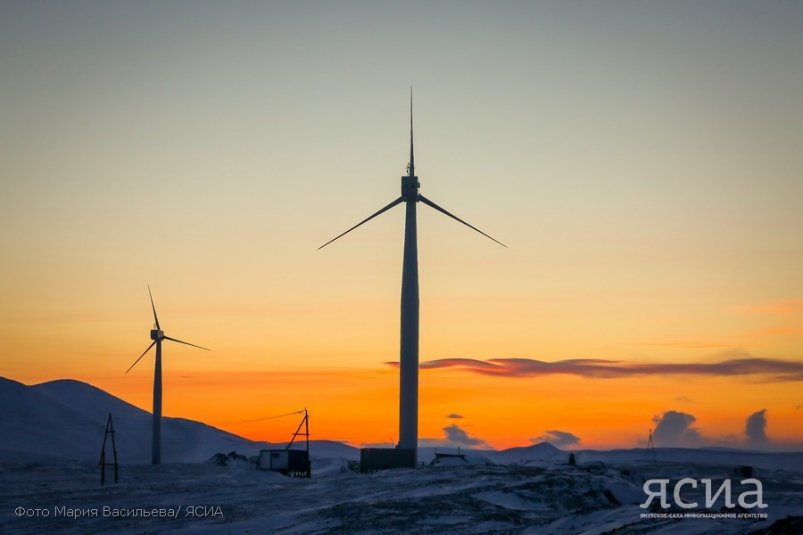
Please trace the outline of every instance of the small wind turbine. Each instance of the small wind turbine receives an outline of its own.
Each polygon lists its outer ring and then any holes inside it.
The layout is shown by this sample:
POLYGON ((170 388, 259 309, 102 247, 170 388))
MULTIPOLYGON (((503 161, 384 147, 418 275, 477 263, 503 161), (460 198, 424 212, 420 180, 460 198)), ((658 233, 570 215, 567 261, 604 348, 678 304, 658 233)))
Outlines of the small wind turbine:
POLYGON ((161 463, 161 425, 162 403, 162 340, 168 340, 209 351, 209 349, 173 338, 166 336, 161 329, 150 289, 148 285, 149 295, 153 311, 155 327, 150 332, 150 336, 153 341, 134 363, 129 368, 125 373, 127 374, 148 352, 155 344, 156 348, 153 393, 153 413, 152 436, 152 464, 156 465, 161 463))
POLYGON ((398 448, 416 450, 418 443, 418 378, 419 356, 419 297, 417 251, 417 231, 416 206, 419 201, 465 225, 500 245, 507 246, 444 209, 418 192, 420 186, 414 168, 413 123, 413 101, 411 87, 410 100, 410 157, 408 167, 408 176, 401 176, 401 196, 359 223, 322 245, 319 250, 372 219, 401 203, 406 202, 406 210, 401 303, 400 369, 399 438, 398 448))

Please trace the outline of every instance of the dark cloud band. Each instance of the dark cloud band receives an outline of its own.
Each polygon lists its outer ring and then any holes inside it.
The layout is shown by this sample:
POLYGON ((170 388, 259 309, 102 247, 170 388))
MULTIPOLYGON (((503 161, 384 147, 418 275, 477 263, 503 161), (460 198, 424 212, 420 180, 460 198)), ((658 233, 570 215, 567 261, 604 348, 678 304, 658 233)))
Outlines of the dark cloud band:
MULTIPOLYGON (((769 380, 778 382, 789 381, 803 381, 803 362, 758 358, 738 358, 709 363, 639 363, 599 359, 573 359, 551 362, 525 358, 499 358, 484 360, 465 358, 449 358, 421 362, 420 369, 433 369, 456 368, 490 376, 513 377, 527 377, 557 374, 568 374, 592 378, 616 378, 649 375, 693 375, 716 376, 759 375, 769 376, 769 380)), ((398 362, 386 362, 392 366, 398 366, 398 362)))

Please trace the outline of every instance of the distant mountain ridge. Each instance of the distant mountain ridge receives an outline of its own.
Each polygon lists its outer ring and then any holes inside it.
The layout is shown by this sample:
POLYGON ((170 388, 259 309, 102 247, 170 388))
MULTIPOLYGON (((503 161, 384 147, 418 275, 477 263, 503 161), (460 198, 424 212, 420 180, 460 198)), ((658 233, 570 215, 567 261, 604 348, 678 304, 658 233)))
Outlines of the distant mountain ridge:
POLYGON ((555 461, 559 459, 568 460, 568 453, 564 452, 548 442, 541 442, 523 447, 515 447, 500 451, 493 458, 499 462, 512 463, 534 460, 548 462, 555 461))
MULTIPOLYGON (((0 429, 4 430, 0 450, 0 461, 42 461, 60 459, 98 462, 108 413, 112 413, 120 462, 127 464, 150 463, 152 414, 93 386, 76 380, 57 380, 29 386, 0 376, 0 429)), ((164 417, 162 421, 162 462, 204 462, 216 453, 235 451, 247 455, 256 455, 260 449, 284 446, 280 444, 253 441, 196 421, 180 418, 164 417)), ((311 456, 358 458, 358 450, 348 445, 330 441, 311 441, 311 456)))
MULTIPOLYGON (((29 386, 0 376, 0 462, 41 462, 71 460, 86 462, 98 462, 107 415, 113 413, 119 459, 122 464, 146 464, 150 462, 152 417, 150 413, 89 384, 73 380, 57 380, 29 386)), ((787 468, 803 473, 803 452, 761 452, 722 448, 712 449, 656 448, 654 455, 643 448, 610 450, 573 449, 577 462, 634 463, 652 462, 653 455, 662 463, 699 462, 714 465, 749 465, 774 469, 787 468)), ((204 462, 217 453, 237 452, 249 456, 257 454, 260 449, 281 448, 285 444, 253 441, 197 421, 165 417, 162 423, 162 457, 164 463, 191 463, 204 462)), ((547 442, 500 450, 462 448, 462 452, 476 463, 556 465, 568 463, 569 452, 562 450, 547 442)), ((329 440, 313 440, 310 444, 312 460, 326 458, 359 459, 359 449, 343 443, 329 440)), ((457 452, 456 447, 419 447, 419 462, 427 463, 439 452, 457 452)))

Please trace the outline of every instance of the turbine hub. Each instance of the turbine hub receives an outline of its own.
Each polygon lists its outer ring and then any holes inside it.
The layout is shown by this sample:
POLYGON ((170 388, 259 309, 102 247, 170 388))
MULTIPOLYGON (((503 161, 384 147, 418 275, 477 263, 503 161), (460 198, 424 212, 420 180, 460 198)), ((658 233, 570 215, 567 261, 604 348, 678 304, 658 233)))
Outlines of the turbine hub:
POLYGON ((418 202, 418 190, 420 186, 417 176, 408 176, 401 176, 401 196, 405 202, 418 202))
POLYGON ((160 340, 164 338, 164 332, 158 329, 153 329, 150 331, 150 335, 151 339, 155 341, 160 340))

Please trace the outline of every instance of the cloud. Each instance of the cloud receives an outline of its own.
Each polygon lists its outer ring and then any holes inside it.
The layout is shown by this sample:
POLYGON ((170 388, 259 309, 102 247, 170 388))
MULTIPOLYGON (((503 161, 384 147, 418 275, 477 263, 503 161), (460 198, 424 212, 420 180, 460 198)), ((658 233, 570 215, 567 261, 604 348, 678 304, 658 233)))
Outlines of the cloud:
POLYGON ((744 433, 713 436, 705 435, 693 425, 696 421, 695 415, 673 410, 668 411, 661 415, 653 418, 657 425, 653 432, 656 447, 711 447, 748 448, 766 451, 800 451, 803 447, 803 443, 796 441, 773 440, 766 434, 767 418, 767 409, 761 409, 746 417, 744 433))
POLYGON ((657 416, 652 419, 657 425, 653 432, 653 436, 656 446, 665 447, 679 446, 692 447, 700 446, 702 442, 699 432, 690 426, 697 420, 692 414, 671 410, 666 412, 660 417, 657 416))
POLYGON ((762 409, 750 415, 746 420, 745 432, 749 446, 766 446, 770 442, 766 432, 767 419, 766 417, 767 409, 762 409))
POLYGON ((684 349, 701 349, 724 348, 732 347, 732 342, 720 341, 688 340, 683 340, 679 341, 675 340, 675 341, 640 343, 636 345, 648 346, 665 347, 684 349))
POLYGON ((466 431, 457 425, 453 424, 443 428, 444 438, 419 438, 419 446, 424 447, 452 447, 469 446, 490 447, 485 441, 477 437, 473 437, 466 431))
POLYGON ((467 432, 455 424, 443 428, 446 438, 446 440, 456 445, 467 446, 482 446, 486 445, 484 441, 478 438, 469 436, 467 432))
POLYGON ((542 442, 546 441, 559 448, 575 445, 579 443, 580 438, 573 434, 572 433, 558 430, 548 430, 542 436, 531 439, 532 442, 542 442))
MULTIPOLYGON (((484 360, 465 358, 450 358, 425 361, 420 364, 420 369, 436 369, 457 368, 488 376, 511 377, 533 377, 557 374, 568 374, 591 378, 618 378, 651 375, 696 375, 711 376, 770 375, 773 382, 794 381, 803 381, 803 362, 749 357, 751 358, 733 358, 710 363, 640 363, 600 359, 573 359, 550 362, 527 358, 496 358, 484 360)), ((397 367, 399 362, 387 362, 386 364, 397 367)))
POLYGON ((465 417, 461 415, 456 413, 451 413, 446 416, 447 419, 462 419, 465 417))

